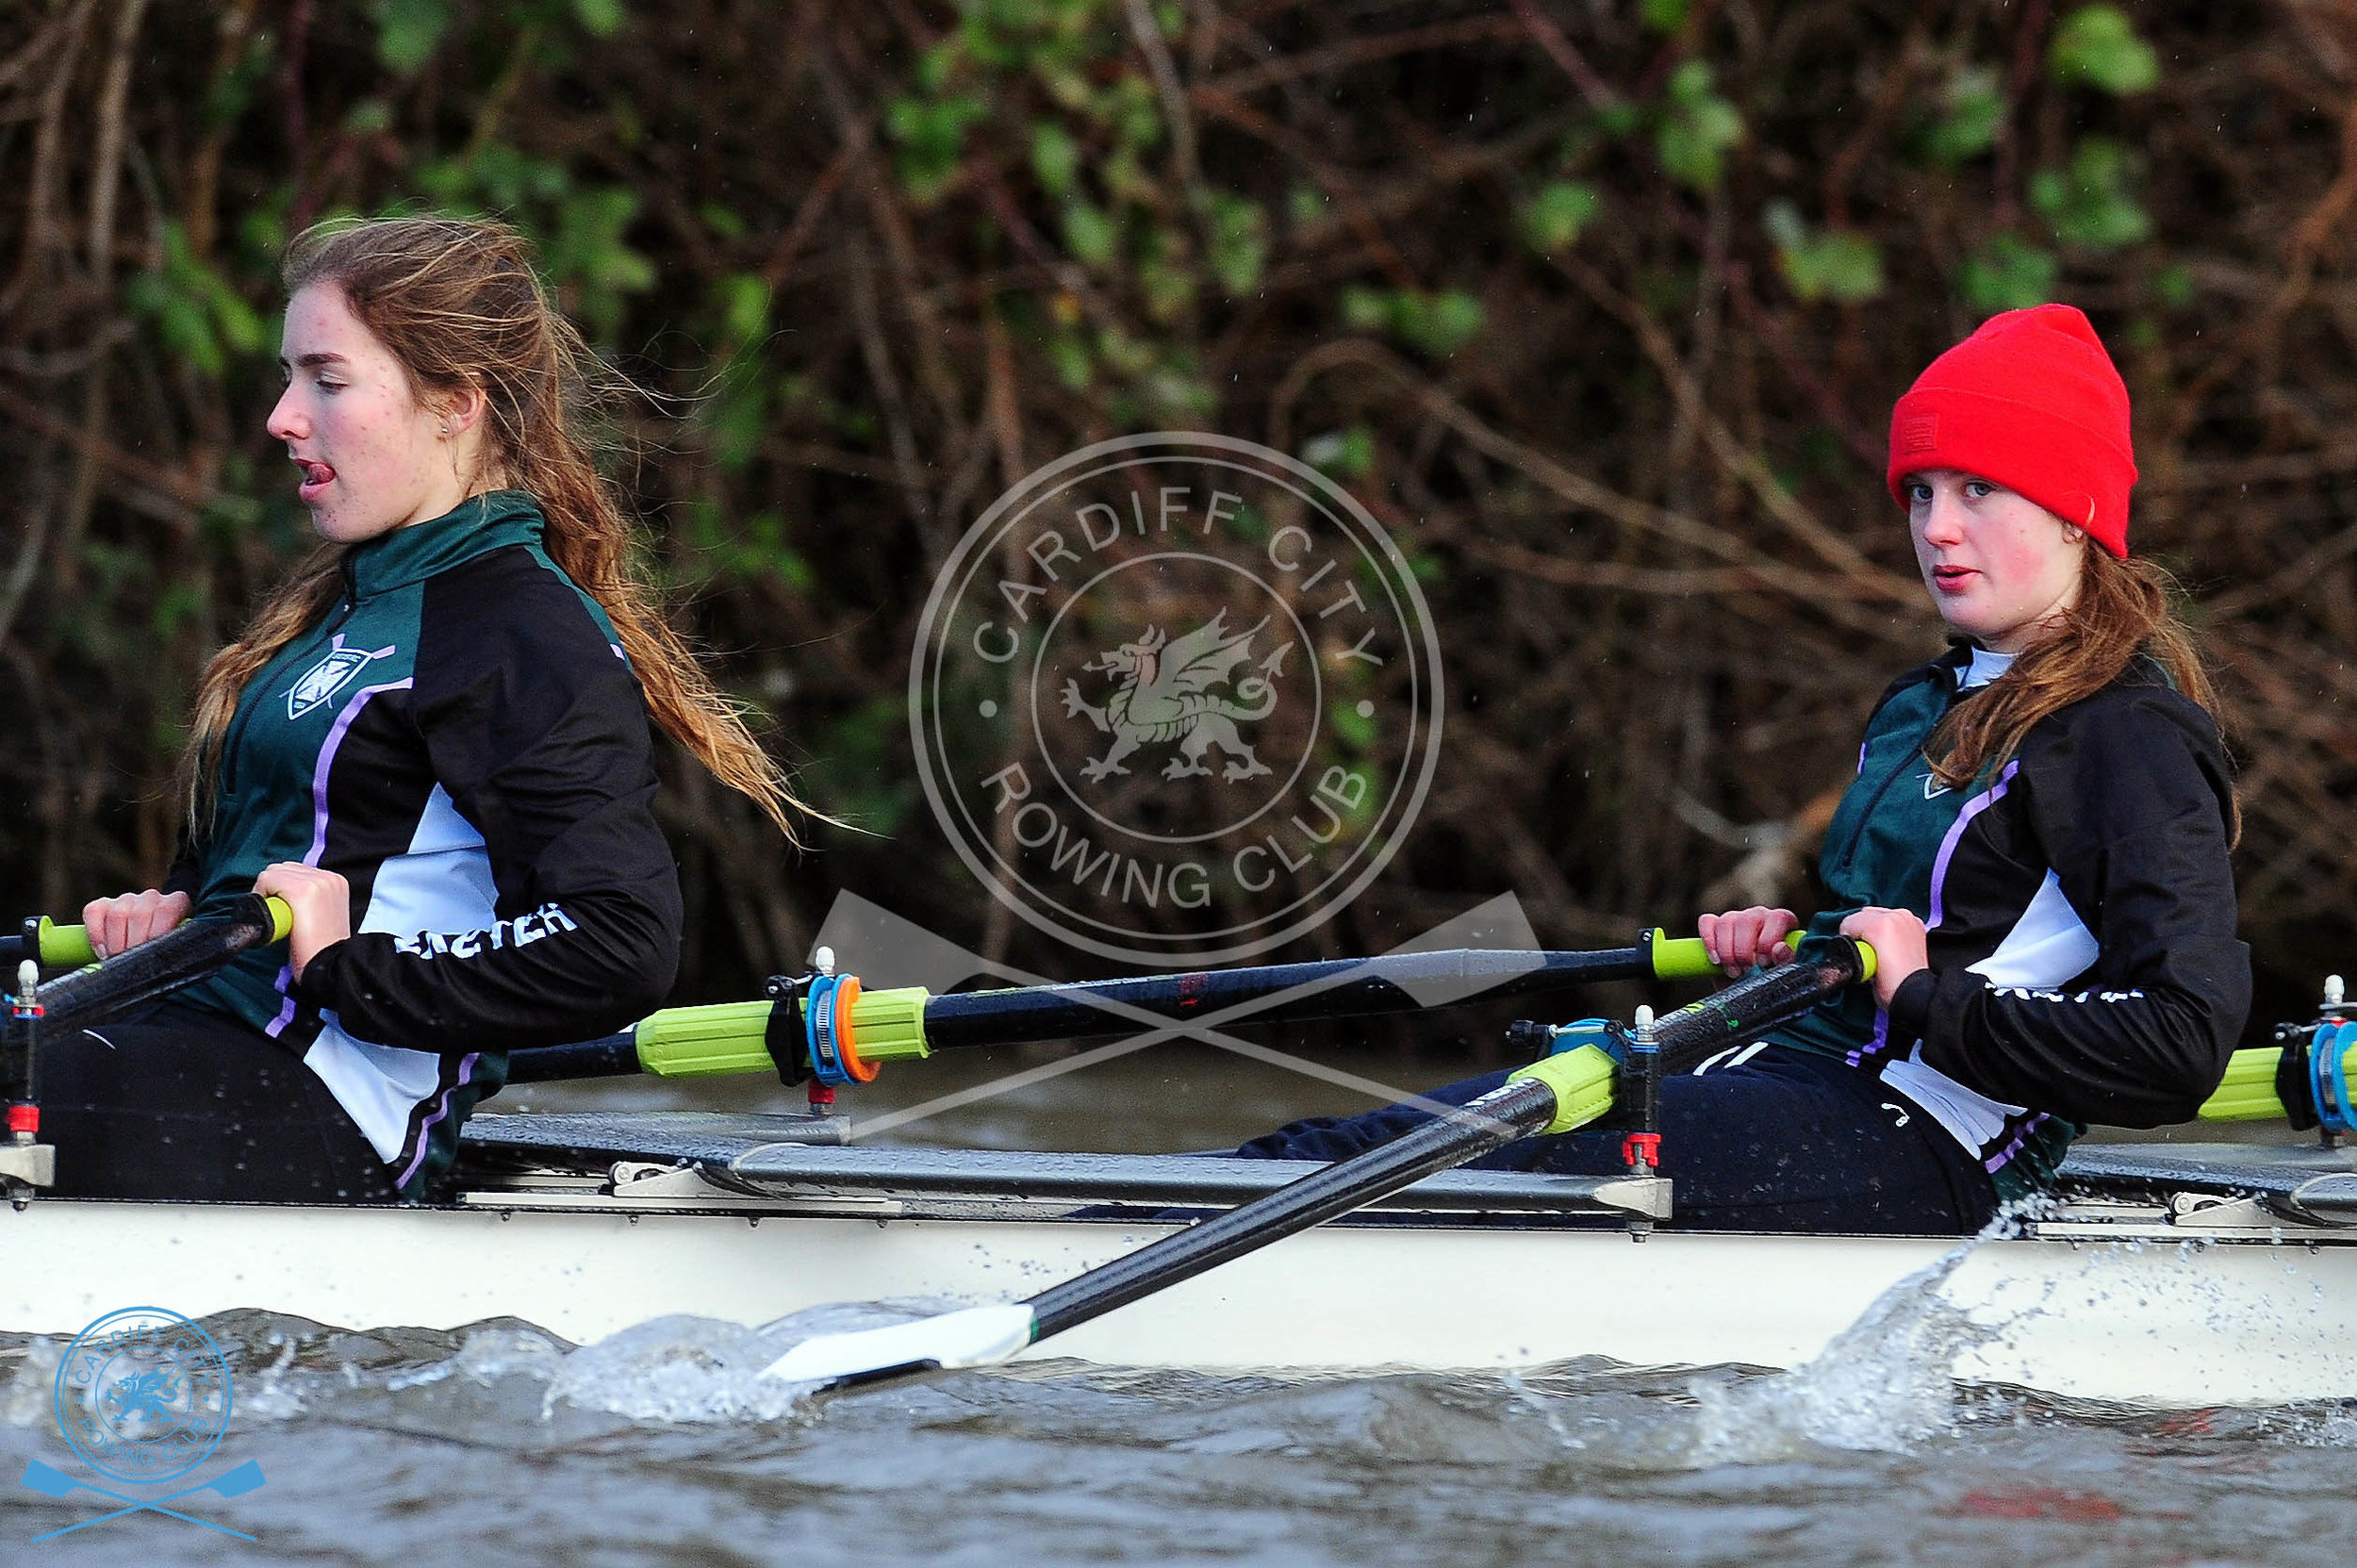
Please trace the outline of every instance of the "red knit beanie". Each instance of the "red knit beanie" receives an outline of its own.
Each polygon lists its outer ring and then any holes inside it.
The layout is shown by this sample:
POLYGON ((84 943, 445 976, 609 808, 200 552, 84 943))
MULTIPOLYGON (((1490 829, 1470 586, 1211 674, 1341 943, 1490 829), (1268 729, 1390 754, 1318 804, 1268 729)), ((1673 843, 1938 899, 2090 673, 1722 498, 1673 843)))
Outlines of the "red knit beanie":
POLYGON ((2133 454, 2128 394, 2120 376, 2085 314, 2071 305, 2045 305, 1999 314, 1933 362, 1897 404, 1892 414, 1887 480, 1894 498, 1904 507, 1904 476, 1936 469, 1961 470, 2011 488, 2088 534, 2115 556, 2126 558, 2129 492, 2138 475, 2133 454))

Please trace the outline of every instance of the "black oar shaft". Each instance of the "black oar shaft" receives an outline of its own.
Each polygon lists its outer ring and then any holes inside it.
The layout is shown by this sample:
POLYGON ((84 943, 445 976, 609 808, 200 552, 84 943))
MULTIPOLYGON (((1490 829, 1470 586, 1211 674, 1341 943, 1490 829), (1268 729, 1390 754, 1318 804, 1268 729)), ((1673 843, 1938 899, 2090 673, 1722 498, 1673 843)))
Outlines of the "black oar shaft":
MULTIPOLYGON (((1557 1092, 1543 1081, 1516 1080, 1399 1137, 1027 1299, 1036 1321, 1033 1343, 1331 1218, 1365 1206, 1433 1173, 1451 1168, 1548 1126, 1557 1112, 1557 1092)), ((1827 955, 1751 975, 1724 991, 1657 1019, 1649 1039, 1671 1072, 1796 1014, 1860 979, 1866 966, 1856 944, 1843 941, 1827 955)))
POLYGON ((1751 975, 1721 991, 1656 1019, 1649 1037, 1666 1073, 1676 1074, 1689 1069, 1713 1051, 1748 1044, 1758 1032, 1791 1017, 1871 973, 1857 942, 1842 939, 1827 944, 1827 951, 1751 975))
POLYGON ((1292 1234, 1365 1206, 1428 1176, 1459 1165, 1546 1125, 1555 1113, 1556 1093, 1543 1081, 1514 1081, 1376 1148, 1291 1183, 1274 1194, 1223 1213, 1027 1299, 1035 1318, 1034 1343, 1292 1234))
POLYGON ((103 1021, 211 972, 247 949, 268 944, 285 933, 281 905, 257 895, 247 895, 225 916, 193 920, 90 969, 79 971, 41 987, 43 1015, 40 1028, 46 1033, 103 1021))
POLYGON ((1410 1012, 1456 1001, 1483 1000, 1615 980, 1648 978, 1654 972, 1645 949, 1635 947, 1589 952, 1459 949, 1158 976, 1136 977, 951 994, 928 999, 924 1014, 925 1037, 932 1048, 1052 1042, 1136 1031, 1136 1022, 1114 1009, 1127 1008, 1176 1020, 1206 1015, 1289 992, 1297 994, 1251 1014, 1252 1023, 1265 1024, 1410 1012))

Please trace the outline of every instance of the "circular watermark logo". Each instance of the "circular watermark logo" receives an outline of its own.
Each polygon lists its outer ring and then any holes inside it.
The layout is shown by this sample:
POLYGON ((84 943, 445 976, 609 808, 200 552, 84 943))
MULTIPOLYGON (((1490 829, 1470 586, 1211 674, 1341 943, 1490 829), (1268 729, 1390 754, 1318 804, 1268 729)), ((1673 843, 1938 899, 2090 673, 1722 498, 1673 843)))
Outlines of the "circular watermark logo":
POLYGON ((216 1448, 230 1421, 231 1383, 226 1359, 202 1327, 175 1313, 157 1308, 131 1308, 109 1312, 84 1329, 67 1348, 56 1377, 55 1405, 58 1427, 67 1442, 94 1470, 122 1481, 153 1482, 172 1479, 199 1464, 216 1448))
POLYGON ((1199 433, 1163 432, 1102 441, 1036 470, 1001 497, 962 539, 936 579, 920 621, 908 698, 920 780, 942 828, 969 869, 1019 916, 1075 947, 1124 962, 1163 966, 1231 963, 1269 949, 1327 920, 1381 872, 1419 813, 1438 760, 1443 687, 1434 623, 1408 561, 1364 506, 1315 469, 1258 443, 1199 433))

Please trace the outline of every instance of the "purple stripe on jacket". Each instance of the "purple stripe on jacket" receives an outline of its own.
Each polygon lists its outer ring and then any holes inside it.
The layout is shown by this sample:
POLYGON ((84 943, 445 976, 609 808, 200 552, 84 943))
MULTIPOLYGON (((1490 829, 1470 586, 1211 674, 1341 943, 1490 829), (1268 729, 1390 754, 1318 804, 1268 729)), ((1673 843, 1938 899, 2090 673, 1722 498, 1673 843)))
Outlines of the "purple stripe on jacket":
POLYGON ((1942 923, 1944 881, 1952 859, 1963 834, 1973 818, 1992 805, 2006 793, 2011 780, 2018 771, 2019 764, 2016 761, 2007 764, 1990 788, 1974 797, 1964 805, 1943 839, 1936 859, 1930 882, 1927 930, 1937 927, 1942 923))
POLYGON ((420 1124, 415 1154, 396 1180, 396 1187, 404 1187, 416 1177, 425 1159, 430 1146, 430 1130, 449 1114, 451 1097, 456 1088, 470 1083, 472 1068, 479 1060, 479 1053, 469 1053, 462 1060, 457 1077, 452 1085, 443 1091, 436 1110, 420 1124))
MULTIPOLYGON (((363 688, 349 701, 333 723, 315 762, 313 792, 315 812, 313 840, 302 863, 317 867, 323 852, 329 817, 328 789, 333 762, 342 741, 369 700, 382 692, 411 688, 413 680, 407 679, 363 688)), ((291 967, 282 968, 277 988, 288 997, 285 1005, 265 1030, 267 1035, 277 1038, 294 1019, 298 1008, 290 993, 291 967)))

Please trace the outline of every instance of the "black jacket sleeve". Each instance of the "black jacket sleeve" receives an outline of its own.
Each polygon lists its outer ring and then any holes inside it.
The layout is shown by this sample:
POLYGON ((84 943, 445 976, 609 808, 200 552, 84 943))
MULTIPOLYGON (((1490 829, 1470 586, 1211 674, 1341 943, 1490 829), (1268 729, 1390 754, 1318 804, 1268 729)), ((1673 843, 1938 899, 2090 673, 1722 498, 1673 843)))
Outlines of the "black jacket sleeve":
POLYGON ((363 933, 320 952, 305 968, 299 989, 360 1039, 451 1052, 559 1043, 608 1033, 652 1011, 668 993, 676 970, 683 915, 675 865, 651 812, 656 784, 646 704, 635 676, 569 585, 518 549, 432 580, 423 601, 412 714, 439 784, 484 838, 498 896, 495 927, 443 942, 363 933))
POLYGON ((2226 761, 2214 725, 2199 707, 2161 686, 2115 687, 2046 721, 2026 739, 2015 787, 2023 793, 2030 827, 2067 900, 2099 943, 2095 964, 2062 991, 1994 986, 1967 968, 1912 976, 1892 1000, 1892 1032, 1920 1034, 1925 1063, 1986 1095, 2082 1122, 2149 1128, 2189 1119, 2220 1081, 2250 1005, 2250 952, 2236 937, 2235 896, 2228 860, 2232 798, 2226 761))

